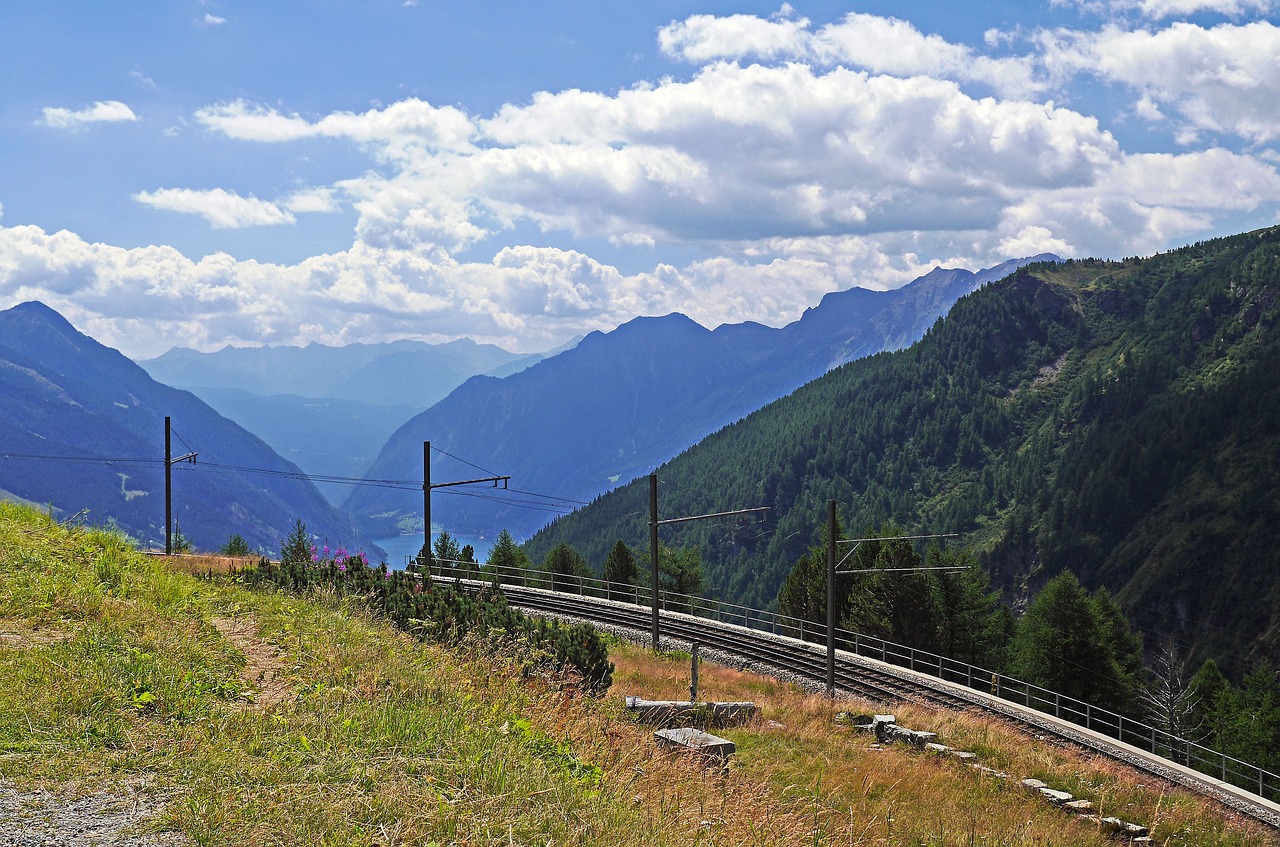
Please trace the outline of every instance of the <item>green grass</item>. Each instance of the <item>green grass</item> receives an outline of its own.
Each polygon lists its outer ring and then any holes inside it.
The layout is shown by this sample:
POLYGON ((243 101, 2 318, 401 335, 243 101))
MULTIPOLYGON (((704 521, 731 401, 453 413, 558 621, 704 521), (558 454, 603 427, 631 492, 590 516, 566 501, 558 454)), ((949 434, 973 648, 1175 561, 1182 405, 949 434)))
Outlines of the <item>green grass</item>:
MULTIPOLYGON (((466 845, 1109 844, 1107 839, 1011 786, 979 775, 954 760, 898 749, 872 750, 865 736, 832 724, 833 713, 859 704, 826 702, 780 683, 704 664, 700 675, 704 698, 761 702, 767 722, 724 732, 741 747, 728 774, 655 750, 648 730, 622 715, 621 696, 633 692, 656 698, 687 694, 688 657, 657 656, 622 643, 612 646, 619 665, 612 697, 595 700, 557 679, 526 678, 520 645, 475 641, 452 651, 421 644, 371 616, 359 598, 250 592, 232 583, 203 581, 136 553, 116 535, 61 525, 26 507, 0 504, 0 735, 0 779, 23 786, 84 793, 142 781, 167 800, 152 827, 184 832, 194 844, 269 845, 466 845), (235 643, 218 631, 228 618, 241 622, 235 643)), ((1046 773, 1075 789, 1088 787, 1125 815, 1157 826, 1157 835, 1173 844, 1269 844, 1267 835, 1230 823, 1203 801, 1153 790, 1134 778, 969 717, 913 710, 902 718, 911 727, 937 729, 952 743, 972 742, 1019 776, 1046 773)))

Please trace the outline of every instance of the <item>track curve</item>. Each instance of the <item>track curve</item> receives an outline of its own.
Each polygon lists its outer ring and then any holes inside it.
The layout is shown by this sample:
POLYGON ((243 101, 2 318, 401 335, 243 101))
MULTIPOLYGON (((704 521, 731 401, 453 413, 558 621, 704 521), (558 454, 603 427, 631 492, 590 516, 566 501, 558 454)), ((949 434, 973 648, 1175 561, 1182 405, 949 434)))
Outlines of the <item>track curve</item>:
MULTIPOLYGON (((1026 706, 896 665, 837 650, 835 668, 837 689, 883 702, 911 702, 954 709, 986 711, 1034 731, 1063 739, 1211 798, 1266 825, 1280 829, 1280 804, 1208 775, 1097 732, 1026 706)), ((826 680, 826 655, 823 647, 792 638, 665 610, 660 613, 661 631, 668 638, 701 645, 761 665, 823 684, 826 680)), ((502 590, 511 606, 584 621, 648 632, 652 624, 651 609, 633 604, 540 589, 503 585, 502 590)), ((436 577, 437 581, 455 584, 457 579, 436 577)), ((477 588, 487 583, 462 581, 477 588)))

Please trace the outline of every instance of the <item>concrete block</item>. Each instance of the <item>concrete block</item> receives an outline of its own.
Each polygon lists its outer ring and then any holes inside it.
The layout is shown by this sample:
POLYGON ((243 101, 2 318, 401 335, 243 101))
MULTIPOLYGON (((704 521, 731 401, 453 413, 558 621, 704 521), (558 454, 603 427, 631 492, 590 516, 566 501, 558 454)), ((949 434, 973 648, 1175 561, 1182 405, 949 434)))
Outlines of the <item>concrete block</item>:
POLYGON ((736 747, 733 742, 691 727, 683 727, 658 730, 654 734, 656 742, 661 746, 693 752, 703 755, 722 765, 726 764, 729 756, 736 752, 736 747))
POLYGON ((626 709, 644 723, 657 724, 694 724, 702 726, 736 726, 745 724, 754 719, 759 710, 753 702, 703 702, 681 701, 652 701, 634 696, 626 696, 625 701, 626 709))

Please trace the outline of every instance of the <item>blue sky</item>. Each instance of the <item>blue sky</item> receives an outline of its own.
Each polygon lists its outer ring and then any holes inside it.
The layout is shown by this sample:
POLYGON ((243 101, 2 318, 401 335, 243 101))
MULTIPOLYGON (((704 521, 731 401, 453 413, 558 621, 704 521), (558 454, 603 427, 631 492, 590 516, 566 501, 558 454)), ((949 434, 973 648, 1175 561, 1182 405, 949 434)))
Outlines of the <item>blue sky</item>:
POLYGON ((1051 3, 647 3, 239 2, 180 0, 163 3, 9 3, 0 18, 0 255, 0 308, 41 298, 98 339, 142 358, 175 346, 471 338, 521 350, 547 349, 591 329, 609 329, 636 315, 681 311, 708 326, 745 320, 784 324, 833 289, 897 287, 937 264, 974 268, 1047 250, 1074 256, 1144 256, 1192 240, 1280 223, 1280 37, 1274 0, 1061 0, 1051 3))

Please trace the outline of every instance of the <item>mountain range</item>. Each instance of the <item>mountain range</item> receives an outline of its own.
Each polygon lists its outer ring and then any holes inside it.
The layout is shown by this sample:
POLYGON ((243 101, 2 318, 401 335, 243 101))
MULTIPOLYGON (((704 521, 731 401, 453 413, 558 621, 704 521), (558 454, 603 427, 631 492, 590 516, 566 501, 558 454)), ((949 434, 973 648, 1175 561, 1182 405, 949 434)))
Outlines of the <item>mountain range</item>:
MULTIPOLYGON (((663 529, 663 544, 699 548, 712 595, 751 606, 770 606, 793 563, 821 538, 829 498, 837 500, 847 535, 864 536, 894 527, 908 534, 959 533, 1014 605, 1069 568, 1091 589, 1107 588, 1155 645, 1163 640, 1183 655, 1211 656, 1237 677, 1257 659, 1280 660, 1280 556, 1271 540, 1280 512, 1280 227, 1192 245, 1147 259, 1033 264, 962 299, 913 347, 848 363, 711 436, 659 468, 659 519, 766 505, 768 518, 691 523, 663 529)), ((560 542, 571 544, 598 569, 616 540, 647 550, 648 481, 639 479, 550 524, 525 545, 535 562, 560 542)))
MULTIPOLYGON (((390 435, 409 418, 431 406, 471 376, 483 373, 499 376, 513 374, 556 352, 526 355, 511 353, 496 346, 461 339, 436 345, 410 340, 336 347, 315 343, 304 346, 225 347, 209 354, 186 348, 175 348, 158 357, 138 362, 158 381, 193 392, 221 414, 236 421, 266 441, 276 451, 315 477, 359 478, 367 470, 390 435)), ((350 484, 320 480, 316 485, 334 505, 350 492, 350 484)))
POLYGON ((314 536, 380 556, 383 552, 330 505, 295 465, 281 458, 259 438, 217 413, 191 393, 160 384, 124 355, 80 333, 59 314, 41 303, 27 302, 0 313, 0 393, 5 399, 5 413, 0 419, 0 493, 50 508, 62 518, 80 514, 87 522, 113 524, 148 547, 164 547, 164 417, 172 418, 173 454, 197 452, 195 463, 181 462, 173 467, 173 505, 178 528, 199 549, 214 550, 239 533, 253 549, 274 553, 296 520, 303 519, 314 536))
MULTIPOLYGON (((512 492, 477 489, 442 490, 433 505, 433 521, 455 534, 480 535, 506 528, 520 538, 534 532, 551 517, 646 472, 719 429, 843 363, 879 351, 903 348, 919 338, 958 298, 1030 262, 1056 258, 1039 256, 1009 261, 977 273, 940 267, 895 291, 853 289, 829 294, 792 324, 776 329, 753 323, 725 325, 710 331, 682 314, 634 319, 611 332, 592 332, 574 348, 505 378, 474 376, 435 405, 406 422, 388 440, 368 473, 372 479, 422 479, 422 442, 438 449, 439 479, 475 478, 477 466, 488 475, 510 475, 512 492)), ((421 497, 390 488, 354 488, 342 507, 369 532, 380 537, 421 528, 421 497)))

